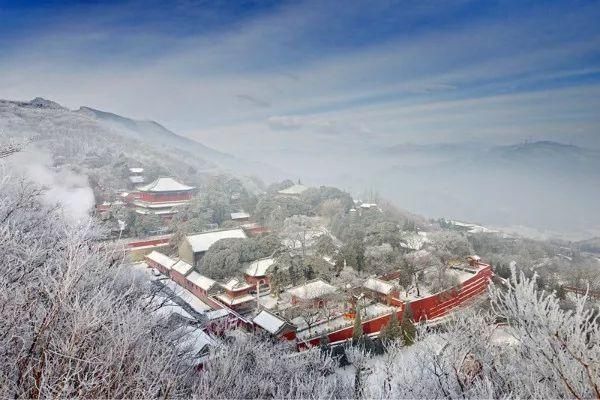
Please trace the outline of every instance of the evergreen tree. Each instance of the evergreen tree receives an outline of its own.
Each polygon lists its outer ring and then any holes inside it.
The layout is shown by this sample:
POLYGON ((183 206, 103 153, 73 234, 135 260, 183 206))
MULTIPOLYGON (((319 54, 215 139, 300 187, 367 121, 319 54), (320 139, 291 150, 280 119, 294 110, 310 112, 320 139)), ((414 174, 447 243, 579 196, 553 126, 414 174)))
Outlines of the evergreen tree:
POLYGON ((404 342, 406 346, 413 345, 416 333, 416 328, 412 320, 413 316, 412 310, 409 302, 407 302, 403 313, 401 327, 402 337, 404 342))
POLYGON ((358 306, 356 308, 356 314, 354 324, 352 337, 352 341, 355 345, 359 340, 363 335, 362 320, 360 314, 360 310, 358 306))
POLYGON ((325 334, 320 337, 320 339, 319 346, 321 354, 328 355, 331 353, 331 349, 329 347, 330 342, 328 336, 325 334))
POLYGON ((390 320, 388 322, 383 328, 380 333, 379 338, 384 342, 392 341, 402 336, 402 330, 397 316, 397 312, 394 311, 390 316, 390 320))

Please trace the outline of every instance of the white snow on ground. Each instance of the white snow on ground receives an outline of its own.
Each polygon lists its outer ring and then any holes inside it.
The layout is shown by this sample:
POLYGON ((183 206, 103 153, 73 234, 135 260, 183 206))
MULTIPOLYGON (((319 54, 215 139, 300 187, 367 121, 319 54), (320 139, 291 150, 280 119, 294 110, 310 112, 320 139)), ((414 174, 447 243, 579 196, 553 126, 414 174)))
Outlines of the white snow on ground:
POLYGON ((278 305, 278 300, 274 297, 269 294, 258 297, 260 298, 259 299, 259 305, 266 309, 273 309, 277 307, 278 305))

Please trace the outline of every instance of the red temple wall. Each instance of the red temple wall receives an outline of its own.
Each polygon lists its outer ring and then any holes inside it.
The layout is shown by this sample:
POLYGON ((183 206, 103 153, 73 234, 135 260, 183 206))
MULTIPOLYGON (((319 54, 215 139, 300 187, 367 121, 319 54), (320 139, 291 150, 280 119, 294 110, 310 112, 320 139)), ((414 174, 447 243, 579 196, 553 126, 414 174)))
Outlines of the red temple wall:
POLYGON ((146 240, 142 240, 130 242, 127 245, 128 247, 133 248, 156 245, 168 244, 170 240, 170 235, 169 237, 165 237, 146 240))
MULTIPOLYGON (((487 289, 492 273, 491 266, 484 264, 480 264, 481 269, 472 277, 465 281, 460 288, 451 289, 428 297, 410 302, 412 312, 414 321, 429 320, 445 316, 451 311, 462 304, 484 293, 487 289)), ((371 334, 379 332, 384 325, 389 321, 389 314, 363 322, 363 334, 371 334)), ((352 337, 353 326, 350 326, 327 334, 330 343, 338 342, 348 340, 352 337)), ((309 346, 317 346, 320 342, 320 337, 315 337, 297 344, 299 349, 305 349, 309 346)), ((393 299, 394 305, 402 307, 404 303, 397 299, 393 299)), ((404 311, 400 310, 396 313, 400 322, 404 311)))
POLYGON ((255 288, 257 283, 263 282, 263 284, 269 285, 269 278, 266 276, 254 276, 244 275, 245 281, 249 284, 253 286, 255 288))
POLYGON ((156 202, 179 201, 184 201, 192 199, 192 192, 172 192, 164 193, 144 192, 140 192, 139 197, 140 200, 148 202, 156 202))

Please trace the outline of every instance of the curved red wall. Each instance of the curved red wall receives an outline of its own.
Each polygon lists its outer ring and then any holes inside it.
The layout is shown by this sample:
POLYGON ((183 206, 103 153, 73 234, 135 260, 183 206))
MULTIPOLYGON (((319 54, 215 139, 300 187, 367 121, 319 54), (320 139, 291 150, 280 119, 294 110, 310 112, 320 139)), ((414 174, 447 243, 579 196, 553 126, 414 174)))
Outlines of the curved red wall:
MULTIPOLYGON (((478 271, 470 278, 461 284, 459 288, 452 289, 421 299, 410 302, 414 321, 420 321, 436 319, 444 316, 454 309, 467 301, 472 299, 484 293, 487 289, 491 277, 493 273, 490 265, 480 263, 478 271)), ((362 326, 364 334, 370 334, 377 333, 389 322, 390 314, 365 321, 362 326)), ((339 330, 332 332, 327 335, 330 343, 348 340, 352 337, 353 325, 339 330)), ((298 346, 299 349, 305 349, 311 346, 318 346, 320 342, 320 337, 315 337, 305 341, 299 341, 298 346)), ((397 313, 398 318, 401 322, 403 311, 404 302, 398 299, 392 299, 392 304, 402 308, 397 313)))

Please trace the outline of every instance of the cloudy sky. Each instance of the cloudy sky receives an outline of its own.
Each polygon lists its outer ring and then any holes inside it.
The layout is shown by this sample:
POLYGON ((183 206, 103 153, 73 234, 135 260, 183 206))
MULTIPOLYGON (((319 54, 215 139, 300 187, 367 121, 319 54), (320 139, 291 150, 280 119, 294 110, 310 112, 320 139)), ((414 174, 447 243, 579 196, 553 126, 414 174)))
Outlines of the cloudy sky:
POLYGON ((600 149, 600 3, 596 1, 471 1, 467 0, 363 1, 155 1, 81 2, 58 1, 4 1, 0 1, 0 98, 14 99, 49 98, 73 109, 85 105, 136 118, 156 120, 174 131, 195 138, 220 149, 240 153, 257 143, 273 151, 290 146, 354 143, 422 143, 467 141, 497 143, 548 139, 600 149))

